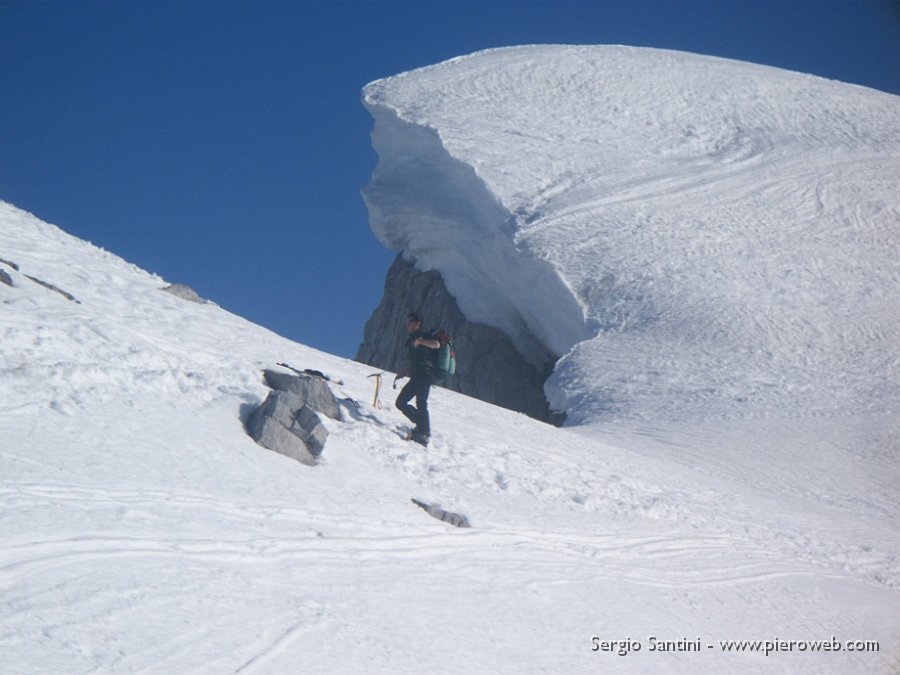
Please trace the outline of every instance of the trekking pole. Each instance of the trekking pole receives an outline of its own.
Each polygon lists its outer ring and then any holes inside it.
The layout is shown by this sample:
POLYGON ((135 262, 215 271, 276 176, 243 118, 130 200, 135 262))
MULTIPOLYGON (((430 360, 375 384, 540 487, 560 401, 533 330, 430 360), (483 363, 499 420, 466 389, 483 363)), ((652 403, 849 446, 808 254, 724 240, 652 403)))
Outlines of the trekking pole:
POLYGON ((385 373, 381 372, 367 376, 367 379, 372 377, 376 378, 375 391, 373 401, 373 405, 377 410, 382 408, 381 402, 379 400, 379 395, 382 377, 385 373))

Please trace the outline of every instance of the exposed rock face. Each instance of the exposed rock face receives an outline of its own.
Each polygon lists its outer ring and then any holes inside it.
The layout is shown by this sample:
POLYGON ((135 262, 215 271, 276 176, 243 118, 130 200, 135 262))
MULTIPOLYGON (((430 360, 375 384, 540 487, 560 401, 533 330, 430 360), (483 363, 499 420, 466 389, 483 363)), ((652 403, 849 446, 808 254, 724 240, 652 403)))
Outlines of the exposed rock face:
POLYGON ((405 365, 404 343, 406 338, 404 319, 408 312, 417 311, 422 314, 425 328, 443 328, 453 337, 458 363, 457 373, 444 385, 448 388, 503 407, 521 412, 540 420, 560 424, 563 417, 550 411, 543 392, 543 385, 557 359, 535 342, 528 360, 517 351, 509 337, 496 328, 468 321, 446 288, 440 274, 435 271, 421 272, 400 255, 388 271, 383 299, 365 326, 364 339, 357 353, 356 360, 392 372, 401 372, 405 365))

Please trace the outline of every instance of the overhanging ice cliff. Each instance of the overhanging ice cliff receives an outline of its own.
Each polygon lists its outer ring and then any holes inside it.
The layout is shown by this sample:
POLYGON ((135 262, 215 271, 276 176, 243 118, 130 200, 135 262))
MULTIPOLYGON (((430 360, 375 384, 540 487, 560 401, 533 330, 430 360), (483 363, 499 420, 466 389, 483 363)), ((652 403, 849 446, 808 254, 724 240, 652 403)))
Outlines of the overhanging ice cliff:
POLYGON ((773 68, 678 52, 606 46, 533 46, 486 51, 371 83, 364 89, 364 103, 374 117, 373 144, 381 159, 365 192, 372 228, 385 245, 416 261, 417 269, 438 271, 467 319, 502 329, 527 356, 532 339, 561 358, 546 388, 551 403, 576 423, 618 418, 671 419, 852 413, 900 408, 900 308, 893 293, 900 285, 900 98, 882 92, 773 68))

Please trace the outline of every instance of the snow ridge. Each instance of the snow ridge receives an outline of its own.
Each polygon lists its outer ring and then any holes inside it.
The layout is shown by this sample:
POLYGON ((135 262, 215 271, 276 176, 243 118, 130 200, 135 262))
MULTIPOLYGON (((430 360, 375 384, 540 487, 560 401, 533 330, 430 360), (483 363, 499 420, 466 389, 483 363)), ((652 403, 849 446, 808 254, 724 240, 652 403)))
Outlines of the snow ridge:
POLYGON ((364 90, 364 102, 375 118, 373 143, 381 158, 366 194, 373 229, 388 247, 405 250, 423 267, 439 270, 464 312, 515 335, 523 325, 562 358, 547 388, 551 402, 575 424, 616 418, 669 419, 796 415, 900 409, 900 310, 890 291, 900 285, 900 243, 896 234, 900 211, 900 99, 877 91, 768 67, 664 50, 592 46, 532 46, 486 51, 371 83, 364 90))

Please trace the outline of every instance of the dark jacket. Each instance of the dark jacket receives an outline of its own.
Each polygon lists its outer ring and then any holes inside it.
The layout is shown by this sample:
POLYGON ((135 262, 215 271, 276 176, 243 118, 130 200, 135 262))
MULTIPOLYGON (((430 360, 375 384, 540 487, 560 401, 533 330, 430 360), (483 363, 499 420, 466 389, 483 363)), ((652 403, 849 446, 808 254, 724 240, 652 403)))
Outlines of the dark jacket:
POLYGON ((436 350, 420 345, 413 348, 413 343, 417 338, 430 339, 436 339, 435 332, 431 331, 421 330, 408 335, 406 342, 407 358, 407 372, 409 376, 415 378, 430 377, 432 371, 434 367, 434 362, 436 350))

